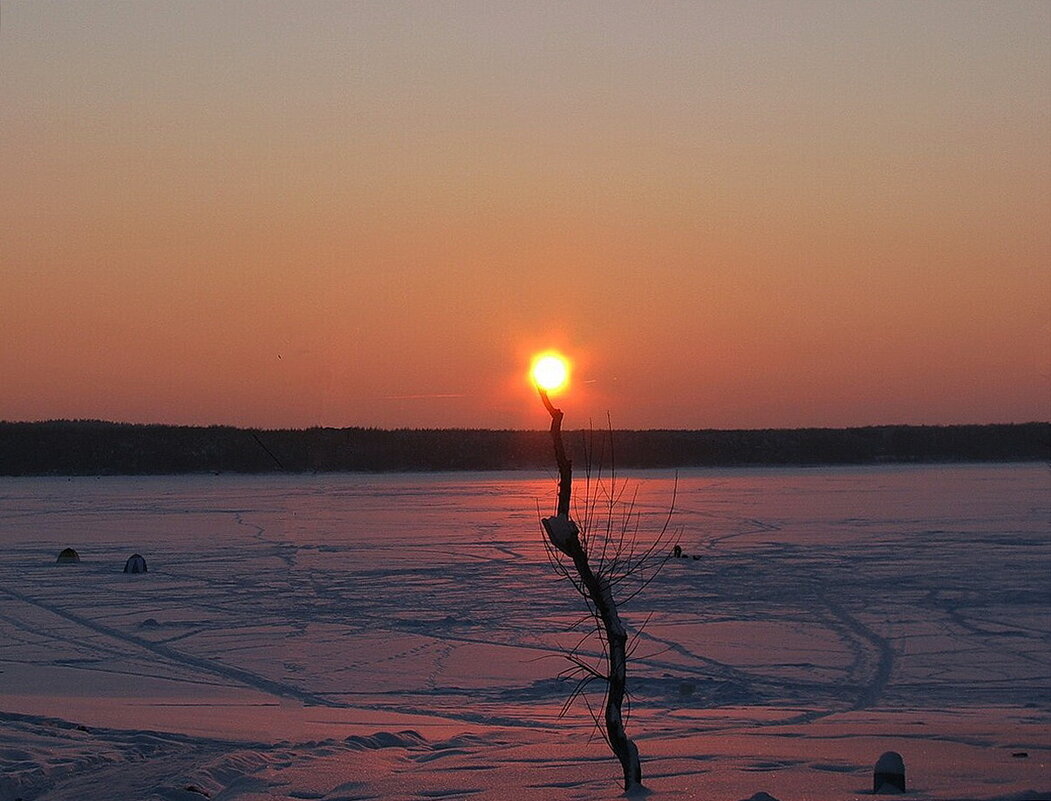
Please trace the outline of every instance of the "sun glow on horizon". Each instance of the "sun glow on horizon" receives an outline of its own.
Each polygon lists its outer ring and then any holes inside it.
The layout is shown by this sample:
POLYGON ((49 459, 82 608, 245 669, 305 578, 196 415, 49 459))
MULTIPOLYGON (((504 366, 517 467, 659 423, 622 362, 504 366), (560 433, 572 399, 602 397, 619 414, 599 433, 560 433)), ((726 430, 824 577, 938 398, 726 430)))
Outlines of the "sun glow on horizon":
POLYGON ((545 422, 538 391, 582 424, 642 430, 753 430, 1031 422, 1051 419, 1051 147, 1051 1, 900 3, 778 2, 775 13, 760 2, 603 3, 601 18, 579 3, 514 3, 499 11, 478 2, 184 3, 176 19, 170 3, 42 2, 0 2, 0 180, 0 421, 92 420, 273 430, 323 428, 532 430, 545 422), (567 378, 541 378, 532 370, 545 355, 564 358, 567 378))
POLYGON ((530 376, 534 384, 540 389, 549 393, 554 393, 563 389, 568 385, 570 368, 568 360, 561 354, 554 351, 547 351, 536 356, 533 360, 530 372, 530 376))

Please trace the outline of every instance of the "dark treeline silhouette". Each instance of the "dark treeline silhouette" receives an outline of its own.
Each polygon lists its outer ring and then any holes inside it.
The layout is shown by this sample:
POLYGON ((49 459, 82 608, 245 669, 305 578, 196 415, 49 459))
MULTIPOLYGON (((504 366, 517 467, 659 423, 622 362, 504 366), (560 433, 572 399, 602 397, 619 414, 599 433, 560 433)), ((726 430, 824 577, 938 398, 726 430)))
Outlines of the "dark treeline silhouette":
MULTIPOLYGON (((551 465, 549 432, 469 429, 433 429, 313 428, 302 430, 278 430, 126 424, 95 421, 50 421, 29 423, 0 422, 0 475, 120 475, 218 472, 433 471, 519 469, 547 469, 551 465)), ((703 430, 613 431, 617 468, 678 468, 712 466, 866 464, 897 462, 1014 461, 1045 461, 1051 458, 1051 422, 1015 424, 930 426, 882 426, 842 429, 703 430)), ((582 466, 586 441, 604 439, 581 431, 566 431, 565 438, 571 459, 582 466)))

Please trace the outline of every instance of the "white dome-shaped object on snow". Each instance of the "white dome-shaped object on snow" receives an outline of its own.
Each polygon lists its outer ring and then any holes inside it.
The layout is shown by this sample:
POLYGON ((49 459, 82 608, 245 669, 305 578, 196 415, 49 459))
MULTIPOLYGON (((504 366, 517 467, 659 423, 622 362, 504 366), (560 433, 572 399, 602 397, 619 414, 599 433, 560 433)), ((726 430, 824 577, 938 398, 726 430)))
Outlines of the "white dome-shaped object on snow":
POLYGON ((136 553, 129 557, 125 564, 123 572, 135 574, 144 573, 148 572, 148 568, 145 559, 140 555, 136 553))

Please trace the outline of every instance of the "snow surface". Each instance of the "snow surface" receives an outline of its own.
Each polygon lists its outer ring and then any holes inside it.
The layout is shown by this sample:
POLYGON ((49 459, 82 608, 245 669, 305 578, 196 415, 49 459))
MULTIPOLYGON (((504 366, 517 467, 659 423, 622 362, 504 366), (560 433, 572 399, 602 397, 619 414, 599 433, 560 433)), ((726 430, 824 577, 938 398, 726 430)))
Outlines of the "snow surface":
MULTIPOLYGON (((403 799, 610 799, 620 797, 619 771, 581 704, 558 717, 571 686, 555 678, 566 664, 559 653, 580 638, 580 602, 548 567, 539 521, 554 505, 554 476, 495 474, 0 479, 0 800, 403 799), (147 575, 122 574, 125 559, 137 551, 150 563, 147 575), (55 555, 67 545, 80 551, 80 564, 58 566, 55 555)), ((632 704, 628 729, 641 749, 645 781, 654 798, 736 800, 768 794, 782 800, 871 798, 872 766, 889 749, 902 754, 913 799, 1051 799, 1051 475, 1044 464, 694 471, 679 475, 674 525, 687 558, 670 560, 655 581, 621 613, 637 634, 629 675, 632 704)), ((636 473, 643 532, 659 529, 672 491, 671 473, 636 473)))

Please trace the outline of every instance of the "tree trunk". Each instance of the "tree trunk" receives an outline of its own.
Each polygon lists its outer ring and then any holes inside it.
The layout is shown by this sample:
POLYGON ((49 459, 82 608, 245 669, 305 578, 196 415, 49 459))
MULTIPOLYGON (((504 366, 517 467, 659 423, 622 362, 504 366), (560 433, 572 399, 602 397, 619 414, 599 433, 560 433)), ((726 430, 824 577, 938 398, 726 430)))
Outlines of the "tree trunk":
POLYGON ((579 529, 569 516, 572 479, 572 464, 566 456, 561 433, 562 411, 553 406, 546 392, 540 390, 541 398, 552 419, 551 432, 559 474, 558 497, 555 517, 541 520, 552 544, 572 560, 583 587, 594 606, 604 628, 608 660, 607 691, 604 718, 608 741, 623 770, 624 790, 629 791, 642 785, 641 765, 637 746, 627 736, 624 728, 622 710, 626 687, 626 654, 627 634, 619 617, 608 577, 593 572, 579 537, 579 529))

